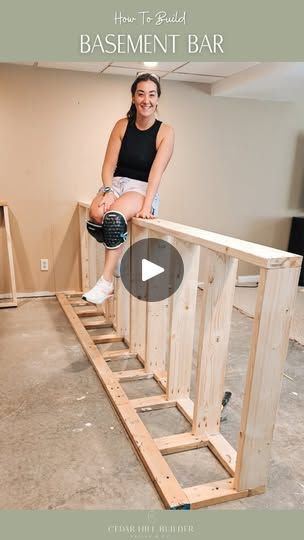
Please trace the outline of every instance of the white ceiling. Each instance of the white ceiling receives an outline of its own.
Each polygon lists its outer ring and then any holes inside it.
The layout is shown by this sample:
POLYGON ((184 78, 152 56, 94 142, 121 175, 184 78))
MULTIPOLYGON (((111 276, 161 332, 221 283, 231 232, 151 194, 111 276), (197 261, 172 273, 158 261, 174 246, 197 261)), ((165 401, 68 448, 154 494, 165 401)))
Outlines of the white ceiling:
POLYGON ((125 75, 134 78, 138 71, 148 71, 158 74, 163 80, 172 80, 185 82, 202 83, 205 92, 213 96, 220 96, 282 101, 296 101, 304 99, 304 62, 277 62, 271 63, 249 62, 159 62, 156 67, 145 66, 143 62, 46 62, 21 63, 25 65, 31 65, 36 68, 49 68, 100 73, 103 78, 106 74, 125 75))

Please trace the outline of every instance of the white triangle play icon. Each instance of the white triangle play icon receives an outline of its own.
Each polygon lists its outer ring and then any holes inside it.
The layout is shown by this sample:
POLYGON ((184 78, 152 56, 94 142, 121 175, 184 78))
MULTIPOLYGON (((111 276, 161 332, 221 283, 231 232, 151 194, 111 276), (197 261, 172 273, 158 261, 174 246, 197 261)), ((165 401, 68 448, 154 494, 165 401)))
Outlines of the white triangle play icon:
POLYGON ((148 260, 143 258, 142 261, 142 281, 146 281, 164 272, 165 270, 164 268, 148 260))

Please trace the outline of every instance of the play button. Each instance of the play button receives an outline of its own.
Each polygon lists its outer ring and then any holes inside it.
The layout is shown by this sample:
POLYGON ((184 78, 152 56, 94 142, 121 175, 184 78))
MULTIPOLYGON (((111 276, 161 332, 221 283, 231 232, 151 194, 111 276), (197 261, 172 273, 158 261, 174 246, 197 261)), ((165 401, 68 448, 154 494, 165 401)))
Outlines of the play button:
POLYGON ((122 281, 126 289, 135 297, 140 300, 151 302, 155 302, 163 300, 169 297, 176 292, 182 281, 184 274, 184 267, 182 258, 176 248, 171 244, 160 238, 149 238, 134 243, 124 254, 121 262, 120 273, 122 281))
POLYGON ((146 259, 142 259, 142 281, 144 282, 160 274, 165 271, 165 269, 150 261, 146 259))

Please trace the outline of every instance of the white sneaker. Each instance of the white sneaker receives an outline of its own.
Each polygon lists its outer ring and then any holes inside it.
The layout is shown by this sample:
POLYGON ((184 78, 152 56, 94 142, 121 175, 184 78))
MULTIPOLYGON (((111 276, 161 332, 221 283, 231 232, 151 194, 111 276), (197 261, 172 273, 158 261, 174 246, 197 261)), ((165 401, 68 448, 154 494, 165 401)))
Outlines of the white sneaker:
POLYGON ((113 291, 114 293, 113 287, 108 287, 105 283, 103 278, 100 278, 92 289, 86 292, 82 295, 82 299, 95 304, 102 304, 104 301, 113 296, 113 291))

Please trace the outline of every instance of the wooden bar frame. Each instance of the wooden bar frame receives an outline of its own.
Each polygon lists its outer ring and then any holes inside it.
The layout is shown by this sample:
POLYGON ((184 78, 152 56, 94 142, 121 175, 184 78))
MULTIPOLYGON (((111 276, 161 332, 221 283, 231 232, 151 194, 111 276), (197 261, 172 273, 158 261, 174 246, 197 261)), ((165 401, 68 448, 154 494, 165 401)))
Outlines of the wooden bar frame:
MULTIPOLYGON (((153 346, 151 326, 157 315, 164 324, 163 305, 152 309, 130 297, 130 319, 127 324, 122 321, 121 299, 129 298, 122 291, 122 283, 117 280, 114 307, 105 309, 105 318, 97 327, 113 323, 108 335, 91 336, 87 329, 94 326, 94 322, 83 324, 79 307, 74 309, 70 300, 61 292, 57 297, 78 338, 95 369, 138 454, 149 474, 165 506, 172 509, 198 508, 263 493, 267 482, 272 435, 278 403, 284 363, 287 352, 289 334, 302 258, 290 253, 158 219, 149 221, 133 218, 132 223, 132 241, 153 236, 153 231, 157 238, 170 236, 184 258, 188 269, 179 293, 174 295, 166 306, 169 333, 166 338, 161 333, 161 347, 165 349, 158 357, 159 347, 153 346), (238 259, 260 266, 260 278, 242 410, 238 449, 234 449, 220 432, 220 414, 235 283, 238 259), (182 487, 165 460, 164 455, 196 449, 206 447, 223 466, 230 478, 186 488, 182 487), (138 414, 175 406, 189 422, 189 432, 153 439, 138 414), (205 248, 203 306, 201 316, 199 350, 195 396, 193 402, 189 396, 193 341, 200 247, 205 248), (164 392, 160 395, 129 400, 119 382, 153 378, 164 392), (112 372, 108 364, 113 360, 135 356, 142 365, 141 369, 112 372), (123 341, 129 348, 101 353, 95 343, 123 341), (182 316, 187 329, 185 341, 178 332, 182 316), (163 360, 168 357, 167 367, 163 360), (119 324, 115 330, 115 319, 119 324)), ((86 263, 86 257, 83 253, 82 260, 86 263)))
POLYGON ((12 299, 6 302, 0 302, 0 308, 11 307, 17 307, 17 299, 16 282, 14 264, 12 244, 12 240, 10 227, 9 214, 9 209, 8 205, 6 201, 0 201, 0 212, 3 211, 4 221, 4 225, 6 237, 7 250, 9 267, 10 279, 11 291, 12 299))

